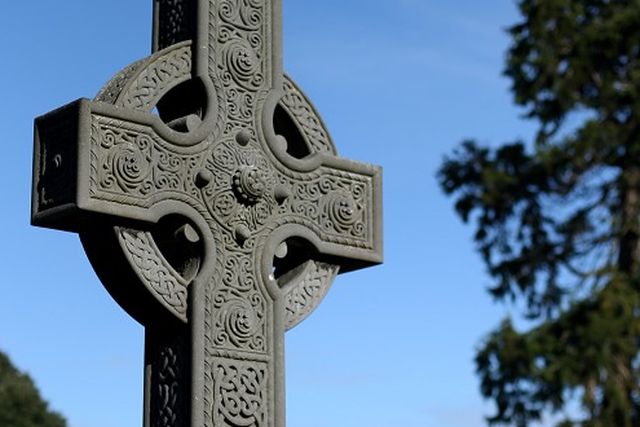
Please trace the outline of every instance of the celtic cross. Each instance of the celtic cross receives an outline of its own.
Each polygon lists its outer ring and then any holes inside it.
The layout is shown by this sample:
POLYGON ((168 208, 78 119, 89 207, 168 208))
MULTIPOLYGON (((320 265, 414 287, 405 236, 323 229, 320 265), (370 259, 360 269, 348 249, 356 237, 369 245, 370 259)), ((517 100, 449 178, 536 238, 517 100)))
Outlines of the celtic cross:
POLYGON ((32 224, 78 233, 95 270, 115 300, 145 327, 145 397, 144 422, 146 427, 284 426, 284 332, 302 321, 320 302, 337 274, 380 263, 382 259, 381 226, 381 169, 339 158, 322 120, 300 89, 281 71, 281 0, 154 0, 154 54, 120 71, 92 101, 84 98, 36 119, 32 224))

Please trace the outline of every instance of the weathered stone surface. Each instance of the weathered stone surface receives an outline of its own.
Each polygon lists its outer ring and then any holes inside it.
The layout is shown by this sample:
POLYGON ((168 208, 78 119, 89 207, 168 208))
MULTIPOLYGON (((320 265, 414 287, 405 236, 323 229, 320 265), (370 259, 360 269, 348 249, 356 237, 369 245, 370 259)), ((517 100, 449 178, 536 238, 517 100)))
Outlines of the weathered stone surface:
POLYGON ((125 310, 145 326, 145 426, 284 426, 283 351, 284 331, 298 324, 319 304, 337 274, 381 262, 381 169, 339 158, 323 122, 305 95, 282 71, 280 36, 280 2, 276 0, 155 0, 154 53, 117 74, 92 101, 83 99, 36 119, 32 224, 79 233, 87 254, 106 287, 125 310))

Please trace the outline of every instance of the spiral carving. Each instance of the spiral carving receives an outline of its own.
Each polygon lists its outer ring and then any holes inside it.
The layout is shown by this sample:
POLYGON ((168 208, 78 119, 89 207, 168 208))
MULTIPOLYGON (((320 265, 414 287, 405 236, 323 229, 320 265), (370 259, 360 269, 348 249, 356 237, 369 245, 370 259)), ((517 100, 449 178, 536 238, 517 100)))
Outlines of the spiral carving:
POLYGON ((225 322, 226 329, 229 333, 232 340, 240 342, 245 342, 251 338, 257 332, 259 325, 258 319, 255 310, 244 300, 237 299, 235 300, 229 301, 226 307, 227 312, 225 322))
POLYGON ((125 188, 134 188, 140 185, 147 177, 150 171, 150 160, 142 152, 139 147, 131 143, 125 143, 118 148, 113 160, 113 168, 116 178, 121 186, 125 188))
POLYGON ((259 351, 264 351, 265 342, 264 331, 264 302, 258 294, 243 295, 242 297, 229 295, 229 288, 214 296, 214 307, 218 312, 216 323, 217 331, 213 341, 216 346, 222 348, 232 348, 259 351))
POLYGON ((260 29, 260 26, 263 21, 263 8, 264 6, 260 0, 241 1, 235 0, 224 0, 220 6, 220 16, 225 23, 235 28, 247 31, 256 31, 260 29))
POLYGON ((260 71, 261 62, 258 56, 252 47, 245 41, 241 39, 236 39, 227 45, 225 53, 226 64, 232 77, 237 84, 247 89, 254 90, 261 86, 263 82, 262 74, 260 71))
POLYGON ((347 227, 349 227, 353 225, 357 218, 357 206, 355 201, 351 195, 345 192, 334 192, 328 196, 328 212, 330 219, 335 223, 347 227))

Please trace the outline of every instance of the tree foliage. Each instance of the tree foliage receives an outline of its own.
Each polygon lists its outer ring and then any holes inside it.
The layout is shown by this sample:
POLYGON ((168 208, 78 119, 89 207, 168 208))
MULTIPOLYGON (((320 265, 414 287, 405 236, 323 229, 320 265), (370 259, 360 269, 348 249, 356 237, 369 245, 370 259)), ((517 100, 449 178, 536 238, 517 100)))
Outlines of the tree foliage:
POLYGON ((66 427, 66 422, 62 416, 49 410, 46 402, 42 400, 38 391, 29 376, 18 371, 11 363, 6 355, 0 352, 0 426, 5 427, 66 427))
POLYGON ((515 303, 534 327, 519 332, 508 318, 488 336, 475 357, 483 395, 493 400, 497 410, 488 423, 527 426, 549 411, 566 415, 560 426, 623 427, 640 426, 640 10, 640 0, 518 0, 522 20, 508 30, 513 41, 506 58, 505 75, 511 79, 515 102, 524 109, 526 117, 540 124, 534 142, 513 141, 491 149, 469 139, 442 163, 437 179, 445 192, 455 198, 455 209, 463 220, 475 223, 475 242, 494 282, 489 292, 499 301, 515 303), (583 407, 579 416, 565 409, 578 399, 583 407))

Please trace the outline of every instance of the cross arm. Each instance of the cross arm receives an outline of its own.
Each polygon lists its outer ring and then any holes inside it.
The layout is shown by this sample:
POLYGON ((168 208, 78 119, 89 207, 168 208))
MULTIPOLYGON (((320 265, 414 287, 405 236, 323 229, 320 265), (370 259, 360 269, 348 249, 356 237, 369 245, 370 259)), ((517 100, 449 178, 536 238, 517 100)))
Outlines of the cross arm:
POLYGON ((337 258, 343 272, 381 263, 383 250, 382 245, 382 169, 378 166, 353 161, 333 156, 321 155, 322 166, 301 180, 297 180, 292 183, 293 195, 291 208, 294 214, 306 216, 307 225, 318 237, 317 245, 321 253, 337 258))
MULTIPOLYGON (((279 287, 286 286, 285 293, 300 287, 299 279, 305 276, 297 266, 301 261, 299 252, 310 253, 308 249, 297 249, 300 239, 311 245, 316 255, 311 257, 322 262, 313 265, 317 268, 325 262, 338 267, 342 273, 381 263, 383 258, 382 235, 382 171, 380 167, 356 162, 327 155, 319 155, 320 167, 308 172, 299 172, 282 167, 278 186, 275 191, 281 202, 279 213, 273 222, 273 228, 267 239, 261 267, 265 278, 270 276, 274 258, 281 258, 272 278, 277 280, 279 287), (285 255, 273 257, 282 249, 281 242, 286 242, 289 248, 285 255)), ((323 273, 312 272, 311 276, 323 273)), ((332 273, 327 269, 326 274, 332 273)))
POLYGON ((166 214, 200 210, 200 205, 188 194, 197 192, 196 184, 190 174, 203 155, 203 150, 197 146, 181 149, 173 144, 167 143, 158 119, 151 114, 120 109, 104 103, 81 99, 37 119, 35 123, 34 184, 32 199, 32 221, 34 225, 76 232, 86 223, 105 216, 152 222, 156 222, 166 214), (184 199, 169 208, 169 204, 179 198, 184 199))

